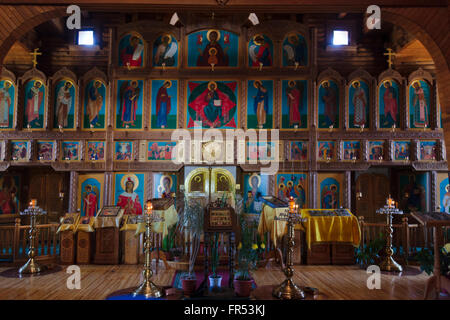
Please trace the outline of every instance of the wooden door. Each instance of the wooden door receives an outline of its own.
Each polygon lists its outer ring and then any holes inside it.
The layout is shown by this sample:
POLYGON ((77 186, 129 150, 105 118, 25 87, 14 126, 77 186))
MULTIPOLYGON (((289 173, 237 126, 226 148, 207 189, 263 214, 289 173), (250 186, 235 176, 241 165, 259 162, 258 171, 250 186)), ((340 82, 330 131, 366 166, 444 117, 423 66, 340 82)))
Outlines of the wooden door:
POLYGON ((67 174, 58 172, 37 169, 28 171, 29 184, 28 201, 31 199, 37 199, 39 207, 40 207, 47 211, 49 221, 57 221, 60 216, 64 214, 67 209, 68 197, 69 194, 68 189, 68 179, 67 174), (60 191, 64 192, 64 198, 60 199, 60 191))
POLYGON ((383 218, 376 214, 376 210, 384 206, 386 199, 390 193, 390 186, 389 179, 385 175, 366 173, 359 176, 356 181, 356 194, 361 191, 362 195, 361 199, 356 198, 356 216, 364 216, 366 222, 381 221, 383 218))

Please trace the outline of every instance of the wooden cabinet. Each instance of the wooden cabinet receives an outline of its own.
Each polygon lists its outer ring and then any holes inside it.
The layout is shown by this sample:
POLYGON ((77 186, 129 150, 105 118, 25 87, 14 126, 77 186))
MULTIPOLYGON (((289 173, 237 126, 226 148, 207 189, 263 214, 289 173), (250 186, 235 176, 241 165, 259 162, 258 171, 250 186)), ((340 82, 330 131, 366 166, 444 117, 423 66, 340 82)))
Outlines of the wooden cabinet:
POLYGON ((113 227, 107 227, 103 228, 97 228, 95 234, 95 247, 94 264, 119 264, 119 252, 120 248, 119 243, 119 228, 113 227))
POLYGON ((331 256, 332 264, 335 265, 350 265, 355 264, 355 247, 351 244, 332 244, 331 247, 331 256))
POLYGON ((331 264, 331 253, 330 244, 312 244, 310 249, 308 249, 307 256, 307 264, 331 264))
POLYGON ((139 264, 140 241, 142 237, 142 234, 135 236, 136 230, 126 230, 122 232, 122 251, 123 249, 122 262, 124 264, 139 264))
POLYGON ((93 247, 93 241, 94 233, 90 232, 78 231, 77 234, 77 239, 76 258, 77 264, 90 264, 91 262, 93 247))
POLYGON ((75 251, 76 245, 74 239, 75 239, 73 231, 69 230, 61 232, 60 245, 60 263, 62 264, 66 264, 71 265, 75 263, 75 251))

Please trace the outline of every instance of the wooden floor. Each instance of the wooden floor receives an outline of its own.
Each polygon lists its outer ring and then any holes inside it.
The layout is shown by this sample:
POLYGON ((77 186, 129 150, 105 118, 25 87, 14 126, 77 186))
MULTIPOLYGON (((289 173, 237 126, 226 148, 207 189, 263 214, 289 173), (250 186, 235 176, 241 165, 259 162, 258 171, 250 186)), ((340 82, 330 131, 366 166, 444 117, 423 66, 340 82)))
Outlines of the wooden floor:
MULTIPOLYGON (((111 266, 93 265, 81 266, 81 290, 68 290, 66 284, 69 274, 65 273, 65 268, 59 272, 42 276, 21 279, 0 277, 0 300, 17 299, 86 299, 90 300, 103 299, 111 293, 121 289, 137 286, 140 280, 141 266, 119 265, 111 266)), ((323 299, 422 299, 426 281, 428 277, 425 273, 419 274, 410 273, 402 276, 381 274, 381 290, 369 290, 366 285, 368 274, 355 266, 296 266, 294 280, 299 285, 318 288, 323 299)), ((254 277, 258 286, 273 285, 279 284, 284 278, 283 273, 274 267, 260 269, 254 272, 254 277)), ((162 269, 154 277, 154 282, 160 285, 170 285, 175 271, 162 269)), ((0 268, 1 272, 8 268, 0 268)))

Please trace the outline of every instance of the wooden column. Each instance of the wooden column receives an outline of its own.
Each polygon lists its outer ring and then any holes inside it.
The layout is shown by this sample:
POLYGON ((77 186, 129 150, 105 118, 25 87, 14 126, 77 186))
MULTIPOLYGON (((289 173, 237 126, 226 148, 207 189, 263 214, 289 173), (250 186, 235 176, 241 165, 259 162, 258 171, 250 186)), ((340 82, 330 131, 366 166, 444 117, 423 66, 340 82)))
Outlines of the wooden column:
POLYGON ((346 171, 344 174, 344 184, 343 197, 343 201, 342 206, 351 210, 351 185, 352 187, 351 178, 351 171, 346 171))
POLYGON ((74 171, 70 171, 70 179, 69 198, 69 212, 77 212, 77 202, 78 182, 78 172, 74 171))

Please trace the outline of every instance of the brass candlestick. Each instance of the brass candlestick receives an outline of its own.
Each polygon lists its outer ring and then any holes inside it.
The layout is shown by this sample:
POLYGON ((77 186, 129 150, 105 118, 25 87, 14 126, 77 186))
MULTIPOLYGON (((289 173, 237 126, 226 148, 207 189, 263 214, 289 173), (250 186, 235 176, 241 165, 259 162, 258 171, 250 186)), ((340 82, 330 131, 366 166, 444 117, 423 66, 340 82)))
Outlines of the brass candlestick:
POLYGON ((305 295, 303 290, 295 284, 292 278, 294 273, 293 264, 293 254, 295 242, 294 239, 294 225, 306 221, 306 219, 301 218, 300 213, 299 215, 298 205, 296 205, 294 200, 291 196, 289 203, 289 209, 286 213, 282 213, 274 218, 276 220, 283 221, 287 221, 288 232, 287 230, 288 239, 287 244, 288 248, 286 260, 286 266, 284 270, 283 270, 286 278, 280 285, 274 288, 272 294, 276 297, 280 299, 286 300, 301 299, 305 299, 305 295))
POLYGON ((133 296, 143 295, 147 298, 151 297, 154 298, 159 298, 163 296, 163 289, 152 282, 151 279, 153 273, 151 269, 151 249, 152 245, 151 230, 153 222, 157 222, 164 221, 164 219, 158 216, 152 215, 152 205, 149 199, 147 202, 147 213, 140 219, 145 222, 146 226, 145 238, 144 247, 145 255, 144 268, 142 272, 144 280, 137 288, 133 293, 133 296))
POLYGON ((46 270, 48 266, 42 265, 35 260, 36 253, 35 242, 37 232, 36 223, 36 217, 41 216, 46 214, 46 211, 37 206, 37 202, 36 199, 32 199, 28 208, 19 214, 25 216, 30 216, 30 224, 29 237, 30 245, 28 254, 29 260, 18 270, 19 274, 37 274, 46 270))
POLYGON ((390 271, 402 272, 402 266, 396 262, 393 257, 392 241, 393 237, 393 233, 392 222, 393 214, 402 214, 404 212, 395 207, 395 203, 393 199, 389 196, 387 200, 387 204, 382 208, 376 211, 380 214, 386 214, 387 220, 387 224, 386 229, 387 233, 386 240, 387 240, 385 249, 386 255, 382 262, 379 264, 380 270, 385 271, 392 272, 390 271))

